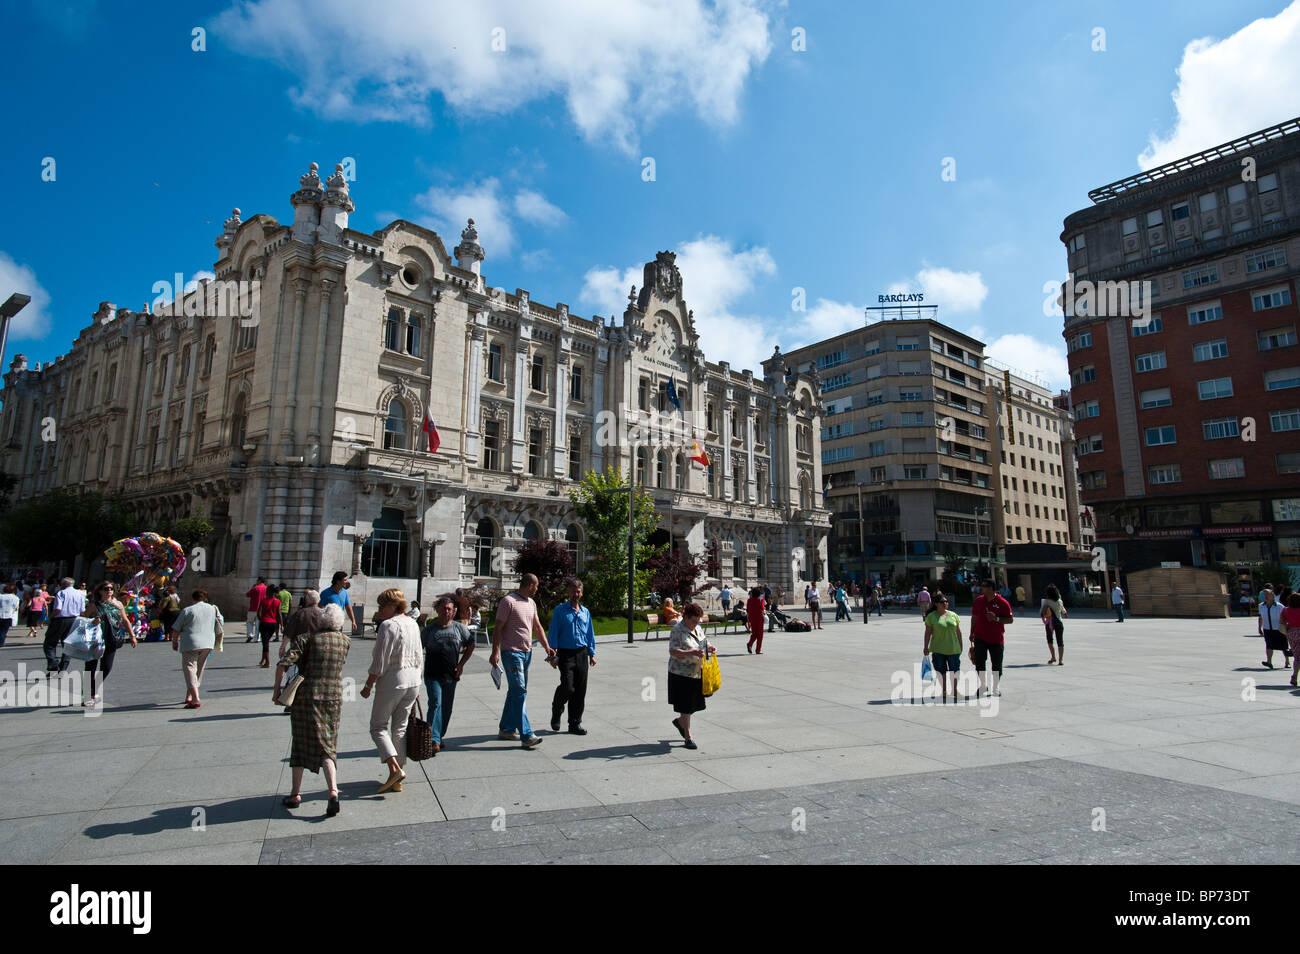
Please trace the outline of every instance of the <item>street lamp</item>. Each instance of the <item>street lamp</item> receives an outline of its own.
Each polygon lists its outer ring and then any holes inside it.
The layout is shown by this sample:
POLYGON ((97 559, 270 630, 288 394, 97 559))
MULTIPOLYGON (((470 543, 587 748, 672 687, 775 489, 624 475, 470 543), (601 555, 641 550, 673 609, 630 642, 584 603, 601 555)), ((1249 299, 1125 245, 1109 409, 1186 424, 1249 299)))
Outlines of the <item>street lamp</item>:
POLYGON ((859 481, 856 485, 858 504, 858 522, 860 553, 862 573, 859 585, 862 601, 864 617, 864 624, 869 624, 870 614, 869 603, 867 597, 867 558, 865 550, 864 533, 864 517, 862 503, 862 485, 859 481))
POLYGON ((19 293, 13 293, 0 307, 0 373, 3 373, 4 357, 10 320, 24 307, 31 301, 30 296, 19 293))

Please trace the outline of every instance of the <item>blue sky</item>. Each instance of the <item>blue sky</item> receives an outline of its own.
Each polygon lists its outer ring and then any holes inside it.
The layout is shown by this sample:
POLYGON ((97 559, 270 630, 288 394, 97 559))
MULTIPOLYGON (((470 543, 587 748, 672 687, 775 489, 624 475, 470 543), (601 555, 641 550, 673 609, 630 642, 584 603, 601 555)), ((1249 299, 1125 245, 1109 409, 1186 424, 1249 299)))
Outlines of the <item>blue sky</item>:
POLYGON ((1063 386, 1066 362, 1057 319, 1044 314, 1044 284, 1064 279, 1061 220, 1088 203, 1088 189, 1300 113, 1300 2, 868 3, 671 0, 552 0, 548 4, 262 0, 240 4, 64 2, 6 4, 0 29, 11 41, 0 64, 8 136, 0 161, 6 193, 0 218, 0 299, 18 289, 35 298, 11 331, 5 365, 18 350, 41 362, 65 352, 102 299, 133 309, 154 298, 154 283, 211 269, 217 236, 232 207, 290 220, 289 197, 308 164, 355 160, 353 227, 371 232, 398 216, 436 228, 452 248, 468 214, 478 221, 489 282, 586 315, 620 313, 629 287, 658 249, 676 249, 707 357, 753 368, 778 344, 785 350, 854 327, 882 291, 925 291, 943 321, 988 340, 993 355, 1063 386), (800 288, 807 309, 791 309, 800 288))

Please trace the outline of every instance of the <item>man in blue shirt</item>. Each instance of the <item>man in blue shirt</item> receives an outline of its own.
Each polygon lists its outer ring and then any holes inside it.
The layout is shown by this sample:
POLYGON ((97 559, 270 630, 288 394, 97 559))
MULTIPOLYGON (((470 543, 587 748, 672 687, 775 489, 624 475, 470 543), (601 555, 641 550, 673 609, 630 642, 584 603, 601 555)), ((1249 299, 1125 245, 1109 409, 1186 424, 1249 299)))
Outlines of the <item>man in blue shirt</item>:
POLYGON ((594 629, 590 611, 581 605, 584 584, 576 578, 566 580, 567 601, 553 610, 547 639, 558 654, 551 662, 559 670, 560 681, 553 699, 551 725, 552 731, 559 732, 563 713, 567 703, 569 716, 569 733, 577 735, 587 735, 587 730, 580 725, 584 711, 589 667, 596 665, 594 629))
POLYGON ((319 605, 322 611, 329 605, 338 605, 344 612, 351 624, 352 632, 356 632, 356 623, 347 589, 350 584, 346 572, 338 571, 333 575, 331 586, 321 591, 319 599, 319 605))

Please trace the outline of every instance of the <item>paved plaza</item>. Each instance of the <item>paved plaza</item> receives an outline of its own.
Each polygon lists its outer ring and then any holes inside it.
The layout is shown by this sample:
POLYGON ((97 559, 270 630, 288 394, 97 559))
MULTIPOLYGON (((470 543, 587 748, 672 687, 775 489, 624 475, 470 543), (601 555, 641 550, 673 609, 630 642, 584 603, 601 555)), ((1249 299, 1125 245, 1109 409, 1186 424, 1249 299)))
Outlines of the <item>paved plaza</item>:
MULTIPOLYGON (((1300 856, 1300 699, 1284 671, 1265 671, 1254 620, 1070 619, 1066 631, 1066 666, 1048 668, 1042 627, 1032 615, 1008 628, 1006 672, 996 709, 925 701, 911 679, 920 660, 921 626, 915 614, 896 612, 870 622, 830 623, 820 632, 769 635, 763 656, 746 655, 743 634, 718 637, 724 686, 693 723, 699 751, 683 750, 666 699, 667 643, 602 639, 588 694, 585 737, 549 732, 549 703, 557 675, 535 654, 528 711, 545 742, 533 752, 495 738, 501 702, 480 646, 458 691, 447 752, 409 769, 404 793, 374 795, 385 774, 368 734, 369 700, 345 703, 339 748, 342 814, 326 820, 323 781, 308 773, 302 807, 291 812, 279 803, 289 789, 289 720, 271 703, 268 671, 257 669, 258 647, 233 638, 207 669, 202 710, 185 711, 178 655, 163 643, 122 650, 101 715, 87 717, 82 709, 22 706, 0 711, 0 860, 10 863, 335 863, 404 861, 470 863, 799 863, 850 862, 945 863, 1292 863, 1300 856)), ((0 670, 43 669, 40 645, 21 628, 0 651, 0 670)), ((363 684, 373 642, 355 640, 345 673, 363 684)))

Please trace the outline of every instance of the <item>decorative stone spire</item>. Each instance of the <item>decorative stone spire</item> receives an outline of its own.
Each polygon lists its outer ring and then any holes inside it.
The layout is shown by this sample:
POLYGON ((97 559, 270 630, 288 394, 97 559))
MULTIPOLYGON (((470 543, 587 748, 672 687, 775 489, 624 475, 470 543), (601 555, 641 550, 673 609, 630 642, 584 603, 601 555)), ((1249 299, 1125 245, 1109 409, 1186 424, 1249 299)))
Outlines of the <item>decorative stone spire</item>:
POLYGON ((233 208, 231 217, 224 221, 224 232, 217 238, 215 243, 224 258, 232 243, 235 234, 242 223, 239 208, 233 208))
POLYGON ((335 172, 328 178, 321 213, 321 239, 336 243, 340 242, 342 233, 348 228, 348 216, 355 208, 349 193, 347 181, 343 173, 343 165, 340 163, 335 166, 335 172))
POLYGON ((485 252, 478 242, 479 237, 473 218, 468 218, 466 227, 461 234, 461 243, 453 250, 459 268, 472 272, 478 279, 481 288, 482 281, 480 271, 480 264, 485 258, 485 252))
POLYGON ((318 164, 312 161, 308 173, 300 177, 300 188, 291 197, 291 203, 294 207, 294 218, 292 232, 295 239, 308 243, 315 242, 315 233, 320 224, 320 204, 324 196, 321 182, 317 173, 318 164))

